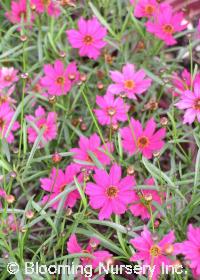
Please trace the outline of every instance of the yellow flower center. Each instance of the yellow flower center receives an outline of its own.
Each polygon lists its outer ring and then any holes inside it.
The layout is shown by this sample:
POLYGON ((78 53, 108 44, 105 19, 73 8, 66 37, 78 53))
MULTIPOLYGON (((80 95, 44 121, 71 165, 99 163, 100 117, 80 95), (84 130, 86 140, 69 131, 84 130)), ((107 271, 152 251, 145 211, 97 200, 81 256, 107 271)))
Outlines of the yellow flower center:
POLYGON ((150 249, 150 255, 153 257, 157 257, 161 255, 161 248, 157 245, 153 245, 150 249))
POLYGON ((48 7, 50 5, 51 1, 52 0, 43 0, 41 1, 43 5, 48 7))
POLYGON ((135 84, 133 80, 126 80, 124 83, 124 85, 125 89, 130 90, 132 90, 135 86, 135 84))
POLYGON ((147 5, 145 8, 145 10, 146 14, 151 15, 152 15, 155 10, 155 6, 151 5, 147 5))
POLYGON ((112 107, 109 107, 107 110, 108 115, 111 117, 115 115, 116 113, 116 109, 112 107))

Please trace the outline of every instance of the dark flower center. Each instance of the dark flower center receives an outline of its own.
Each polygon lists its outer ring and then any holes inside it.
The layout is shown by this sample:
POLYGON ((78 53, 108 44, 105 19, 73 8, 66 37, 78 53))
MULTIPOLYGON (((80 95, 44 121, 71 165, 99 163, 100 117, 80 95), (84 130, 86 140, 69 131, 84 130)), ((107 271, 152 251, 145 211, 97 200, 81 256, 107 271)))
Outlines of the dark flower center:
POLYGON ((83 40, 86 45, 91 45, 93 42, 93 37, 90 35, 86 35, 83 40))
POLYGON ((198 99, 196 99, 194 103, 194 109, 196 110, 200 110, 200 98, 198 99))
POLYGON ((65 78, 61 76, 62 77, 58 77, 56 81, 58 83, 56 84, 63 85, 64 85, 65 81, 65 78))
POLYGON ((149 139, 147 137, 143 136, 139 138, 137 142, 137 146, 140 148, 144 148, 148 146, 149 142, 149 139))
POLYGON ((0 118, 0 128, 3 128, 4 124, 4 122, 3 118, 0 118))
POLYGON ((150 249, 150 255, 154 257, 157 257, 161 255, 161 248, 157 245, 153 245, 150 249))
POLYGON ((135 86, 135 84, 133 80, 126 80, 124 83, 124 85, 125 89, 130 90, 132 90, 135 86))
POLYGON ((25 21, 27 17, 26 11, 20 11, 18 15, 19 17, 24 19, 25 21))
POLYGON ((108 197, 114 199, 112 198, 116 198, 119 190, 118 189, 116 186, 111 186, 107 188, 106 193, 108 197))
POLYGON ((170 35, 174 33, 174 27, 170 24, 165 24, 163 27, 163 31, 168 34, 170 34, 170 35))

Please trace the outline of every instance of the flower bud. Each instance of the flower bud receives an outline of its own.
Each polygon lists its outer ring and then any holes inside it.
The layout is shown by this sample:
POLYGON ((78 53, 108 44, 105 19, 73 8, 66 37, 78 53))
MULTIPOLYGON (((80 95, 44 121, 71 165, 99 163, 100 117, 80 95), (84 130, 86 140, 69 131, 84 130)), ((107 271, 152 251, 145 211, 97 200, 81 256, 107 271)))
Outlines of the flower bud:
POLYGON ((58 163, 62 160, 62 156, 58 153, 57 152, 52 155, 52 160, 54 163, 58 163))

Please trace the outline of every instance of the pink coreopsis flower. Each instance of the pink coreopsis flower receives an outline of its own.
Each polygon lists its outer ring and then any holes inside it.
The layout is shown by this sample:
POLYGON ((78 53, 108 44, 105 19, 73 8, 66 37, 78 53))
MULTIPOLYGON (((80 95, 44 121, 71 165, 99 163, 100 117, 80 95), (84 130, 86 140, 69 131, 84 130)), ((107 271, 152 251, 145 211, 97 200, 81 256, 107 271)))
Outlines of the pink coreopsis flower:
POLYGON ((28 139, 29 143, 34 143, 38 136, 38 132, 39 130, 40 132, 43 128, 42 140, 40 144, 40 147, 42 147, 48 143, 50 141, 56 138, 57 134, 57 124, 56 126, 57 114, 54 112, 52 112, 46 113, 44 109, 40 106, 36 109, 35 114, 35 116, 30 115, 26 116, 26 119, 31 122, 34 123, 34 126, 30 127, 28 129, 28 139), (37 127, 38 131, 34 128, 35 125, 37 127))
POLYGON ((193 78, 190 72, 189 73, 187 69, 184 69, 180 75, 180 78, 177 74, 177 73, 174 74, 172 80, 174 88, 173 94, 175 95, 173 96, 179 96, 180 94, 181 93, 187 90, 193 89, 193 85, 196 83, 200 83, 200 73, 197 73, 195 77, 193 78), (176 90, 178 89, 179 91, 176 90))
POLYGON ((11 86, 11 85, 17 81, 18 81, 18 79, 17 74, 18 70, 16 70, 12 67, 8 68, 7 67, 4 67, 0 68, 0 89, 11 86))
POLYGON ((184 116, 183 124, 189 123, 190 124, 194 122, 196 118, 200 123, 200 86, 197 82, 196 84, 195 82, 193 91, 188 90, 184 92, 180 95, 181 100, 174 105, 180 109, 186 109, 184 116))
POLYGON ((133 187, 135 184, 135 180, 133 176, 128 176, 121 178, 122 174, 121 167, 115 164, 111 167, 109 175, 105 170, 99 169, 95 169, 94 179, 95 183, 90 183, 92 182, 87 183, 86 188, 86 193, 90 198, 90 206, 95 209, 100 209, 99 216, 99 220, 108 219, 111 217, 112 213, 120 215, 126 212, 128 204, 132 202, 134 197, 133 191, 133 187))
POLYGON ((130 260, 134 262, 139 261, 143 261, 144 266, 145 265, 151 265, 154 270, 152 274, 151 275, 149 270, 149 279, 155 280, 158 279, 161 272, 161 268, 162 264, 167 265, 172 265, 174 261, 170 258, 175 252, 173 242, 174 244, 175 238, 173 231, 171 231, 166 235, 159 241, 154 241, 154 239, 149 230, 145 227, 140 237, 136 237, 136 238, 130 240, 130 242, 137 251, 131 258, 130 260))
POLYGON ((177 43, 177 42, 174 37, 173 37, 176 32, 180 32, 186 28, 187 24, 182 24, 184 18, 182 12, 176 13, 173 14, 173 10, 171 6, 169 5, 161 5, 159 11, 154 17, 154 21, 149 21, 146 23, 147 31, 154 34, 157 37, 162 40, 168 45, 173 45, 177 43))
POLYGON ((57 17, 58 16, 60 15, 60 9, 58 3, 54 2, 56 1, 48 0, 31 0, 31 4, 32 8, 34 7, 39 14, 44 13, 45 11, 49 14, 48 15, 57 17))
POLYGON ((127 119, 127 113, 129 109, 129 105, 125 104, 121 97, 114 99, 114 95, 107 93, 106 95, 102 96, 97 96, 96 98, 96 102, 100 109, 95 109, 94 111, 100 124, 103 125, 117 124, 120 121, 126 121, 127 119))
POLYGON ((73 29, 71 30, 67 30, 66 33, 69 41, 73 48, 78 48, 79 50, 79 55, 82 56, 87 56, 92 59, 96 59, 98 58, 100 54, 100 50, 107 44, 104 40, 104 36, 105 37, 107 33, 106 28, 102 27, 98 20, 95 17, 91 19, 87 20, 86 20, 81 17, 78 21, 78 30, 73 29))
POLYGON ((76 69, 75 68, 75 64, 74 64, 65 69, 63 62, 59 60, 56 60, 53 66, 49 64, 44 65, 44 71, 45 75, 41 80, 42 85, 47 88, 49 94, 52 95, 58 95, 58 96, 67 94, 70 91, 72 84, 71 80, 69 78, 70 68, 71 70, 73 66, 73 73, 78 73, 76 69))
POLYGON ((145 75, 146 75, 144 70, 140 70, 136 72, 135 68, 136 67, 132 64, 127 63, 122 69, 122 73, 118 71, 112 71, 110 72, 111 78, 115 83, 116 84, 112 84, 108 87, 108 91, 112 93, 112 94, 116 94, 125 93, 129 99, 136 99, 136 94, 141 94, 143 93, 150 87, 151 83, 151 79, 147 78, 148 79, 145 79, 145 75))
MULTIPOLYGON (((111 255, 108 251, 102 250, 97 250, 97 246, 100 244, 99 240, 95 239, 96 238, 91 238, 86 248, 80 247, 82 246, 78 243, 77 238, 75 234, 72 234, 70 237, 68 242, 67 243, 67 249, 70 254, 76 254, 80 253, 89 254, 92 256, 90 257, 81 257, 81 265, 84 266, 91 265, 94 270, 98 267, 100 263, 104 263, 105 262, 110 258, 112 257, 112 253, 111 255)), ((81 277, 77 279, 87 279, 89 278, 85 278, 84 275, 76 275, 81 277)), ((103 277, 99 278, 98 279, 102 280, 105 278, 103 277)), ((93 273, 93 277, 95 275, 94 271, 93 273)))
POLYGON ((153 16, 157 11, 159 7, 159 5, 157 1, 155 0, 141 0, 137 1, 131 0, 132 5, 133 4, 137 3, 135 7, 134 12, 135 17, 141 18, 142 17, 146 17, 148 18, 153 16))
MULTIPOLYGON (((66 167, 65 172, 60 169, 53 168, 49 177, 47 178, 40 178, 41 188, 50 193, 43 197, 42 201, 43 205, 52 200, 61 193, 71 184, 74 182, 74 178, 77 174, 78 176, 78 180, 81 181, 83 176, 78 174, 80 170, 81 169, 76 166, 77 165, 71 164, 70 165, 66 167)), ((69 193, 64 203, 64 208, 71 207, 72 209, 76 203, 77 199, 80 199, 79 191, 75 190, 69 193)), ((55 210, 57 209, 60 202, 60 198, 50 206, 55 210)))
POLYGON ((162 149, 164 145, 164 141, 162 140, 165 136, 166 132, 165 128, 162 128, 155 132, 156 128, 156 124, 153 118, 152 118, 147 122, 146 127, 147 128, 143 129, 141 123, 137 120, 136 120, 132 118, 131 117, 130 126, 120 129, 120 131, 122 138, 122 143, 124 150, 128 152, 131 155, 136 154, 134 153, 141 152, 145 158, 151 159, 154 152, 158 152, 162 149))
POLYGON ((11 97, 11 96, 13 93, 15 89, 15 86, 13 86, 8 89, 0 89, 0 105, 2 105, 4 103, 8 103, 10 105, 16 103, 16 100, 11 97))
POLYGON ((200 38, 200 20, 199 18, 198 27, 197 25, 197 30, 198 34, 197 37, 200 38))
POLYGON ((68 77, 68 78, 71 82, 72 85, 78 82, 80 78, 80 74, 77 68, 77 66, 75 62, 73 62, 69 64, 68 65, 66 69, 66 73, 68 77))
MULTIPOLYGON (((15 112, 14 111, 9 105, 8 103, 2 103, 0 106, 0 138, 2 138, 6 136, 7 132, 8 129, 11 121, 15 112)), ((20 126, 18 122, 16 121, 15 121, 10 130, 9 134, 6 138, 6 141, 9 143, 13 143, 14 141, 14 137, 13 132, 14 132, 19 129, 20 126)))
POLYGON ((106 165, 110 164, 110 157, 107 155, 113 151, 113 147, 112 145, 108 143, 105 145, 101 146, 101 141, 98 135, 94 134, 89 137, 89 138, 82 136, 80 137, 79 144, 79 148, 73 148, 69 151, 74 153, 73 159, 76 161, 77 160, 78 165, 88 169, 95 169, 96 167, 94 162, 90 154, 90 151, 102 164, 106 165))
MULTIPOLYGON (((151 205, 151 210, 153 213, 156 209, 151 203, 155 201, 157 203, 160 205, 162 205, 162 198, 158 191, 145 189, 146 190, 140 190, 138 193, 134 192, 134 198, 132 203, 130 207, 130 210, 134 216, 141 216, 142 220, 151 218, 150 217, 150 207, 151 205)), ((154 186, 154 179, 152 178, 145 180, 144 185, 154 186)))
MULTIPOLYGON (((6 16, 13 24, 17 24, 22 22, 23 21, 26 25, 28 22, 28 17, 27 12, 28 14, 28 8, 27 4, 28 4, 27 0, 20 0, 18 1, 11 1, 11 11, 7 12, 6 11, 6 16)), ((32 22, 34 18, 32 14, 30 16, 30 21, 32 22)))
POLYGON ((193 271, 194 274, 196 278, 194 279, 200 279, 197 277, 200 277, 200 227, 196 227, 195 229, 191 223, 188 228, 187 236, 187 240, 186 240, 181 243, 177 243, 176 246, 176 253, 179 254, 183 254, 185 257, 188 262, 189 260, 190 266, 190 267, 193 271))

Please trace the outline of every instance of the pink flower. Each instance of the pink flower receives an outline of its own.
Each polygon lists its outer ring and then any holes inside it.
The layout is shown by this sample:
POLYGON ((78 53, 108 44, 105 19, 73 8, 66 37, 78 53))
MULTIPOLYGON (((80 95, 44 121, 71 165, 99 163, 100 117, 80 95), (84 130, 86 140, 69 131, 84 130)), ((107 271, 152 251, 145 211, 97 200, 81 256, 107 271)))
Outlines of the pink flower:
POLYGON ((197 73, 193 80, 191 73, 186 69, 184 69, 181 74, 180 77, 175 73, 172 80, 175 91, 173 92, 174 96, 179 96, 180 94, 181 93, 187 90, 193 89, 193 85, 196 83, 200 83, 200 73, 197 73), (175 90, 178 89, 179 91, 175 90))
POLYGON ((8 68, 6 67, 2 67, 0 70, 0 89, 4 89, 3 88, 11 86, 11 85, 17 81, 18 81, 18 79, 17 74, 18 70, 16 70, 12 67, 8 68))
POLYGON ((5 198, 6 194, 5 190, 1 188, 0 189, 0 197, 5 198))
POLYGON ((155 133, 156 128, 156 124, 153 118, 152 118, 147 122, 146 127, 143 131, 143 129, 141 123, 137 120, 131 118, 130 125, 131 126, 120 129, 120 131, 122 138, 122 143, 124 150, 128 152, 131 156, 132 155, 138 152, 138 151, 142 153, 145 158, 151 159, 154 152, 158 152, 162 149, 164 145, 164 141, 161 140, 165 137, 166 130, 164 128, 160 129, 155 133))
POLYGON ((58 96, 67 94, 70 91, 72 84, 68 76, 73 66, 73 73, 77 73, 75 74, 78 75, 77 72, 78 73, 74 64, 69 65, 67 69, 64 68, 64 65, 62 61, 58 60, 56 60, 53 66, 49 64, 44 65, 44 71, 45 75, 41 80, 42 85, 47 88, 49 94, 52 95, 58 95, 58 96))
MULTIPOLYGON (((6 12, 5 16, 14 24, 20 23, 23 22, 27 24, 28 23, 28 19, 27 14, 28 13, 27 8, 27 0, 20 0, 18 1, 12 1, 11 4, 11 11, 7 12, 6 12)), ((32 14, 31 13, 30 21, 32 22, 34 18, 32 14)))
MULTIPOLYGON (((96 247, 99 245, 100 241, 94 238, 91 238, 89 242, 87 247, 85 249, 80 246, 78 242, 75 234, 72 234, 67 243, 67 249, 70 254, 76 254, 80 253, 89 254, 92 256, 90 257, 81 257, 81 265, 84 266, 91 265, 94 270, 99 266, 99 264, 104 262, 108 259, 112 257, 112 253, 111 255, 108 251, 102 250, 96 250, 96 247)), ((82 275, 79 276, 81 277, 77 279, 88 279, 88 276, 87 278, 82 275)), ((103 277, 99 278, 98 279, 102 280, 105 278, 103 277)), ((93 277, 95 276, 95 272, 93 272, 93 277)))
POLYGON ((166 235, 159 241, 154 241, 154 239, 149 230, 145 227, 140 237, 135 238, 130 240, 130 242, 137 251, 131 258, 130 260, 134 262, 139 261, 143 261, 143 265, 150 265, 155 268, 153 275, 149 274, 150 279, 155 280, 159 278, 158 276, 160 275, 162 263, 165 265, 172 265, 173 263, 172 258, 171 260, 171 255, 174 255, 174 251, 173 242, 175 241, 175 237, 173 231, 171 231, 166 235), (171 254, 168 253, 171 248, 171 254))
POLYGON ((182 12, 173 14, 173 10, 171 6, 165 4, 164 6, 160 5, 160 10, 154 18, 153 22, 149 21, 146 23, 147 31, 154 34, 157 37, 162 40, 168 45, 173 45, 177 43, 173 36, 176 32, 180 32, 186 28, 187 24, 182 24, 183 18, 184 20, 183 14, 182 12))
POLYGON ((98 135, 96 134, 92 134, 89 138, 82 136, 81 136, 78 145, 79 143, 79 148, 73 148, 69 150, 74 153, 73 159, 75 160, 78 165, 88 169, 94 169, 96 168, 92 158, 91 157, 90 152, 94 154, 99 161, 103 164, 106 165, 110 164, 110 158, 107 154, 112 152, 113 148, 111 144, 108 144, 101 146, 101 141, 98 135))
POLYGON ((79 55, 82 56, 87 56, 92 59, 96 59, 99 57, 100 53, 100 49, 104 47, 107 43, 103 40, 107 33, 106 29, 100 25, 99 21, 94 16, 94 18, 87 20, 80 18, 78 21, 78 30, 73 29, 71 30, 67 30, 66 33, 69 41, 73 48, 78 48, 79 50, 79 55))
MULTIPOLYGON (((44 109, 40 106, 36 109, 35 114, 35 116, 30 115, 26 116, 26 119, 34 124, 40 132, 42 128, 43 130, 43 136, 42 134, 43 140, 40 144, 40 147, 42 147, 50 141, 56 138, 57 134, 57 129, 56 122, 57 116, 55 112, 52 112, 46 113, 44 109)), ((29 127, 28 130, 28 139, 29 143, 34 143, 36 139, 38 136, 38 131, 33 127, 29 127)))
POLYGON ((115 99, 114 98, 112 94, 107 93, 107 94, 102 97, 103 96, 97 96, 96 98, 96 102, 100 109, 95 109, 94 111, 100 124, 103 125, 117 124, 120 121, 126 121, 127 119, 127 113, 129 109, 129 106, 124 103, 122 99, 122 98, 119 97, 115 99))
POLYGON ((126 93, 127 97, 131 99, 136 99, 135 93, 136 94, 141 94, 143 93, 150 87, 151 83, 151 79, 143 79, 145 78, 145 74, 144 70, 135 71, 135 66, 132 64, 127 63, 123 68, 121 73, 118 71, 112 71, 110 72, 111 76, 111 78, 115 83, 116 84, 112 84, 108 87, 108 91, 114 94, 126 93))
MULTIPOLYGON (((162 198, 158 191, 145 189, 146 190, 142 190, 137 193, 135 190, 134 195, 133 203, 130 207, 130 209, 133 215, 136 216, 141 216, 141 217, 143 220, 151 218, 150 217, 150 204, 151 206, 151 210, 153 213, 156 209, 151 203, 155 201, 157 203, 160 205, 162 205, 162 198), (148 200, 151 199, 150 201, 148 200)), ((145 180, 144 185, 154 186, 154 179, 152 178, 145 180)))
MULTIPOLYGON (((72 164, 68 165, 70 166, 67 166, 64 172, 60 169, 53 168, 49 177, 47 178, 40 178, 41 188, 50 193, 43 197, 42 201, 43 205, 52 200, 66 189, 68 185, 74 182, 74 177, 77 176, 80 169, 76 165, 72 164)), ((71 207, 72 209, 76 203, 77 199, 80 199, 79 191, 75 190, 69 193, 68 193, 67 197, 64 203, 64 208, 71 207)), ((60 202, 60 199, 54 203, 50 206, 55 210, 57 209, 60 202)), ((81 181, 83 177, 79 175, 77 180, 81 181)))
POLYGON ((116 164, 114 164, 111 168, 109 175, 105 170, 100 169, 96 169, 95 172, 94 179, 95 183, 87 183, 86 188, 86 193, 90 198, 90 206, 94 209, 100 209, 99 216, 99 220, 108 219, 111 217, 112 213, 120 215, 126 212, 128 204, 132 202, 134 197, 133 191, 133 187, 135 184, 135 180, 133 176, 127 176, 122 179, 121 177, 122 175, 121 167, 116 164))
MULTIPOLYGON (((2 103, 0 106, 0 138, 4 138, 7 133, 7 131, 9 127, 11 121, 15 112, 14 111, 9 105, 8 103, 2 103)), ((14 132, 19 129, 20 126, 18 122, 16 121, 15 121, 11 128, 10 132, 6 139, 8 143, 13 143, 14 141, 14 137, 13 132, 14 132)))
POLYGON ((36 11, 41 14, 42 13, 44 13, 45 11, 49 14, 48 15, 57 17, 58 16, 60 15, 60 9, 58 5, 59 4, 54 1, 50 0, 31 0, 31 5, 32 7, 36 7, 36 11))
MULTIPOLYGON (((159 5, 157 1, 155 0, 139 0, 136 5, 134 11, 134 16, 139 18, 146 17, 148 18, 153 16, 157 11, 159 7, 159 5)), ((134 0, 130 2, 132 2, 132 4, 134 4, 134 0)))
POLYGON ((193 92, 189 90, 188 90, 184 92, 180 95, 181 100, 174 105, 180 109, 186 109, 186 111, 184 115, 184 117, 183 124, 188 123, 190 124, 194 122, 197 117, 198 122, 200 122, 200 88, 199 84, 195 83, 193 92))
POLYGON ((71 82, 72 85, 76 83, 80 80, 80 74, 78 70, 77 69, 76 63, 74 62, 73 62, 69 64, 68 65, 66 69, 66 73, 68 77, 68 78, 71 82))
POLYGON ((188 228, 187 236, 187 240, 186 240, 181 243, 177 243, 177 245, 176 250, 177 254, 181 254, 185 255, 186 261, 187 259, 190 263, 190 268, 192 269, 195 276, 200 276, 200 227, 194 228, 192 224, 190 224, 188 228))
POLYGON ((16 100, 11 97, 11 96, 13 93, 15 89, 15 86, 13 86, 8 89, 0 90, 0 105, 2 105, 4 103, 8 103, 10 105, 16 103, 16 100))

